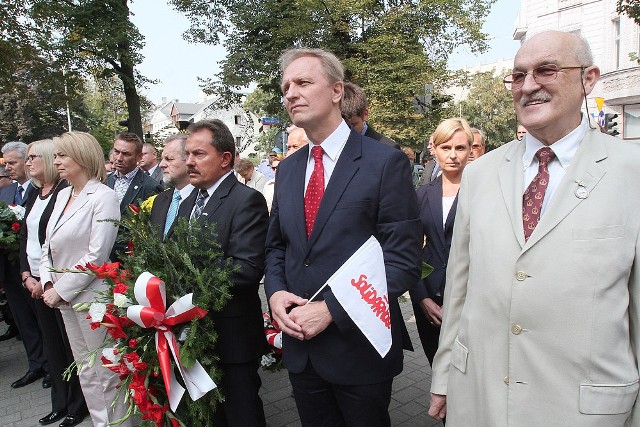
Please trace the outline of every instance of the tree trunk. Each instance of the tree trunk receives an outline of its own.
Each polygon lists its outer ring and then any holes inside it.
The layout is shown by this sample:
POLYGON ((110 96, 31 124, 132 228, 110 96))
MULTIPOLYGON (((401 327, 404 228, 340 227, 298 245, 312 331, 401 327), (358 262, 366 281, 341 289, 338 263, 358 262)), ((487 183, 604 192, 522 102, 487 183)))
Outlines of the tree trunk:
POLYGON ((135 85, 134 72, 134 68, 132 64, 121 62, 121 71, 118 75, 123 84, 128 113, 128 131, 137 134, 140 138, 144 140, 141 113, 141 105, 139 96, 135 85))

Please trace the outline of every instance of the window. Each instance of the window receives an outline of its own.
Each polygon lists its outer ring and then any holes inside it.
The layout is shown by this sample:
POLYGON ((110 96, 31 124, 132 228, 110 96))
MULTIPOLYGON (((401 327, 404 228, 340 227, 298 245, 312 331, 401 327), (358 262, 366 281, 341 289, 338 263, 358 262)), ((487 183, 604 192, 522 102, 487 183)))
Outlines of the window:
POLYGON ((623 105, 623 124, 622 135, 624 139, 640 139, 640 104, 634 104, 630 105, 623 105))
POLYGON ((234 122, 237 126, 238 125, 242 124, 242 116, 238 115, 235 115, 234 118, 234 122))
POLYGON ((236 139, 236 145, 237 147, 241 146, 242 139, 243 138, 239 137, 234 138, 236 139))
POLYGON ((619 69, 621 60, 621 47, 620 26, 620 22, 619 18, 612 21, 613 25, 613 36, 614 48, 613 52, 614 56, 614 69, 619 69))

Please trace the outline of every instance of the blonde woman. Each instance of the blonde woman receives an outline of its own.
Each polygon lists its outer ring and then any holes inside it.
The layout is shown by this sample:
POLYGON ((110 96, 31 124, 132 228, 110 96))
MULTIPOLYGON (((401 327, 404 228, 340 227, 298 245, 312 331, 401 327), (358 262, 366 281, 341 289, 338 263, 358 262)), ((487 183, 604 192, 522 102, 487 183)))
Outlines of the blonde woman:
MULTIPOLYGON (((117 228, 112 222, 104 221, 120 219, 119 203, 115 192, 104 184, 106 176, 102 149, 93 136, 82 132, 68 132, 54 139, 54 164, 62 178, 69 182, 69 187, 60 191, 47 228, 40 269, 41 282, 44 290, 43 300, 50 307, 59 307, 74 357, 78 359, 101 345, 105 337, 105 329, 92 330, 84 312, 76 312, 72 307, 75 303, 92 301, 96 296, 95 291, 107 289, 105 283, 89 275, 70 273, 53 273, 50 268, 65 269, 88 263, 102 264, 107 261, 117 235, 117 228)), ((80 382, 94 426, 105 427, 125 414, 122 399, 112 408, 117 392, 118 376, 98 364, 91 367, 83 366, 79 373, 80 382)), ((72 419, 66 426, 78 424, 81 420, 72 419)), ((128 421, 120 425, 130 425, 128 421)))
POLYGON ((426 279, 420 280, 411 293, 420 340, 428 360, 431 364, 437 350, 442 316, 442 307, 445 285, 445 279, 457 204, 457 196, 463 171, 467 163, 473 141, 473 135, 470 127, 466 120, 461 118, 449 118, 440 123, 432 135, 435 157, 442 172, 436 179, 419 188, 417 195, 423 232, 426 242, 423 251, 422 261, 434 267, 433 271, 426 279))

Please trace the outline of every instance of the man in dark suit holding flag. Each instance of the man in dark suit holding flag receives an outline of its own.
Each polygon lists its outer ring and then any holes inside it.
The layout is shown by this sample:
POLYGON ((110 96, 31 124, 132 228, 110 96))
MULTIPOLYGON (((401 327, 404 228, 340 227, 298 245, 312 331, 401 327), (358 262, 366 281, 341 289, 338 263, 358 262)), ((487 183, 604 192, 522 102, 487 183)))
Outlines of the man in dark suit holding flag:
POLYGON ((295 49, 285 52, 281 58, 282 90, 287 110, 294 124, 305 129, 310 143, 289 157, 279 167, 267 241, 267 261, 265 288, 273 315, 284 332, 283 361, 289 372, 296 402, 303 426, 328 425, 373 426, 390 426, 388 410, 393 377, 402 371, 403 359, 402 347, 405 327, 396 299, 418 280, 420 252, 418 209, 410 171, 403 153, 351 130, 341 116, 344 70, 342 64, 332 53, 318 49, 295 49), (384 358, 379 354, 337 301, 330 287, 324 288, 312 303, 307 301, 372 235, 378 240, 383 250, 391 317, 392 346, 384 358))

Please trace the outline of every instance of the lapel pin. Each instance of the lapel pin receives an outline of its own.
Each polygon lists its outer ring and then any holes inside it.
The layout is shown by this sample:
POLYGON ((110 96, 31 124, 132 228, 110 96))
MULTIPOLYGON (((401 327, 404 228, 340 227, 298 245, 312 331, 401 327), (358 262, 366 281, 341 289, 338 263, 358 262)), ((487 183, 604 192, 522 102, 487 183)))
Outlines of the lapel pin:
POLYGON ((137 190, 139 188, 136 184, 136 186, 134 186, 134 189, 137 190))
POLYGON ((581 199, 585 199, 588 197, 589 193, 584 182, 584 181, 579 180, 575 180, 575 182, 578 186, 575 191, 575 194, 577 198, 581 199))

